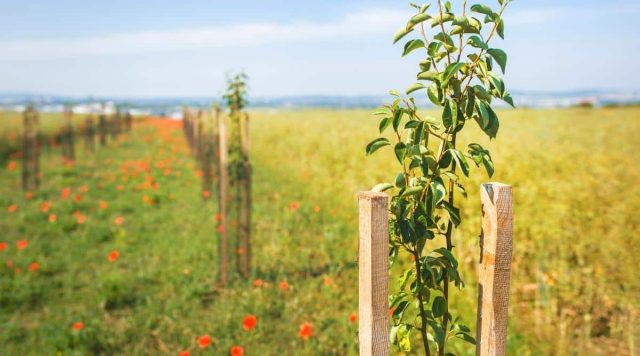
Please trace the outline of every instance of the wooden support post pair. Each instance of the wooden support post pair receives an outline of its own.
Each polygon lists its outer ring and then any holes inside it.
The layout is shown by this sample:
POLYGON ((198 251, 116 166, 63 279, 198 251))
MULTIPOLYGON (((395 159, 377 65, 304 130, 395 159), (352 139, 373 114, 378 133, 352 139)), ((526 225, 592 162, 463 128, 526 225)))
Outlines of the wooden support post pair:
MULTIPOLYGON (((251 229, 251 175, 252 171, 249 157, 250 141, 249 117, 246 113, 242 118, 241 130, 242 166, 243 172, 241 181, 237 182, 239 195, 236 199, 239 205, 238 228, 236 238, 236 259, 238 271, 243 278, 248 278, 251 270, 251 245, 250 241, 251 229)), ((228 228, 229 200, 228 133, 226 119, 216 111, 218 126, 217 140, 219 144, 219 157, 218 161, 219 175, 218 179, 219 185, 218 193, 220 218, 218 232, 220 237, 218 247, 220 281, 223 285, 227 283, 229 274, 229 239, 228 228)))
POLYGON ((85 150, 92 153, 95 151, 95 126, 93 117, 90 114, 85 120, 83 132, 84 134, 85 150))
MULTIPOLYGON (((481 198, 483 218, 480 247, 481 253, 479 268, 477 330, 476 354, 482 356, 506 356, 506 346, 509 286, 513 231, 513 213, 512 190, 510 186, 499 183, 489 183, 481 185, 481 198)), ((359 202, 359 341, 360 355, 389 355, 388 294, 388 197, 385 193, 362 192, 358 194, 359 202)))
POLYGON ((38 113, 33 105, 29 105, 23 114, 22 152, 22 172, 21 176, 22 180, 22 188, 26 191, 31 191, 37 189, 40 183, 39 155, 40 151, 38 139, 38 113))
POLYGON ((62 155, 63 160, 74 161, 75 159, 75 135, 73 125, 73 112, 71 107, 66 107, 64 114, 64 123, 61 129, 60 135, 61 139, 61 143, 62 155))
POLYGON ((107 134, 108 126, 107 117, 104 111, 102 111, 99 116, 98 121, 98 130, 99 142, 101 146, 106 146, 107 142, 107 134))

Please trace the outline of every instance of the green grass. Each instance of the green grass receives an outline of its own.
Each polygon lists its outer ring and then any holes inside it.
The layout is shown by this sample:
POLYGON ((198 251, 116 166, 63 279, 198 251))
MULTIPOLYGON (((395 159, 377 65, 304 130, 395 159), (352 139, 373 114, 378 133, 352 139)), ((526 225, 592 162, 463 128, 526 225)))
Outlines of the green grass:
MULTIPOLYGON (((194 354, 227 354, 232 345, 242 345, 248 355, 313 354, 356 354, 357 325, 349 321, 349 315, 357 310, 357 192, 391 179, 397 174, 390 151, 365 159, 363 146, 376 135, 377 121, 366 110, 300 110, 252 112, 253 212, 253 267, 251 281, 235 280, 227 289, 216 286, 217 262, 216 207, 212 200, 203 202, 196 164, 188 151, 179 126, 139 123, 130 134, 88 156, 78 143, 78 158, 75 167, 61 167, 58 151, 42 156, 43 186, 28 200, 20 190, 19 170, 0 169, 0 240, 10 244, 0 255, 0 340, 3 354, 175 354, 188 348, 194 354), (257 328, 249 332, 242 330, 242 318, 249 313, 258 316, 257 328), (298 336, 298 327, 306 321, 312 324, 313 336, 306 342, 298 336), (197 347, 197 337, 207 334, 212 337, 212 345, 202 351, 197 347), (44 214, 39 208, 43 201, 51 202, 51 210, 44 214), (29 246, 18 251, 15 242, 27 238, 29 246), (113 249, 121 253, 114 264, 107 257, 113 249), (80 225, 73 214, 76 210, 88 218, 80 225), (269 286, 253 287, 252 279, 261 278, 269 286), (60 199, 63 187, 72 189, 69 199, 60 199), (71 324, 82 320, 86 327, 75 332, 71 324), (35 273, 27 270, 33 261, 42 266, 35 273), (158 189, 143 184, 149 175, 158 189), (113 223, 117 216, 125 217, 122 226, 113 223), (288 281, 288 291, 278 288, 281 281, 288 281), (58 217, 54 224, 47 220, 52 212, 58 217), (13 214, 6 210, 12 203, 18 206, 13 214), (108 203, 106 210, 99 207, 100 200, 108 203), (289 208, 294 201, 300 208, 289 208)), ((510 307, 509 354, 628 353, 633 334, 638 344, 637 318, 640 284, 635 259, 640 246, 640 169, 635 160, 635 139, 640 136, 640 109, 622 109, 520 110, 502 112, 499 139, 489 143, 475 128, 468 135, 490 148, 497 168, 493 179, 514 185, 516 221, 510 307)), ((454 237, 467 288, 457 294, 452 307, 472 326, 475 320, 477 244, 480 222, 478 184, 488 180, 478 168, 467 183, 469 198, 461 204, 465 221, 454 237)), ((17 116, 0 115, 0 127, 6 132, 18 129, 17 116)), ((473 350, 461 343, 453 346, 456 352, 473 355, 473 350)))

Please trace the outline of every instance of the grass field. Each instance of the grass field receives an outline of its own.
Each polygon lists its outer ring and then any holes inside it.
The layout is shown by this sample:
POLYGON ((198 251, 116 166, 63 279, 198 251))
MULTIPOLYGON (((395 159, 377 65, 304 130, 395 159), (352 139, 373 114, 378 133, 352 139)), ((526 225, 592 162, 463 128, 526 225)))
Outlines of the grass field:
MULTIPOLYGON (((228 354, 233 345, 243 347, 246 355, 356 354, 357 270, 357 193, 396 176, 390 151, 365 159, 364 145, 377 135, 377 123, 368 110, 321 110, 275 111, 252 111, 253 213, 254 266, 251 281, 236 280, 227 288, 216 287, 216 204, 202 199, 197 167, 186 146, 179 122, 138 119, 133 131, 88 156, 79 143, 77 164, 63 167, 57 150, 42 156, 43 185, 30 196, 20 191, 20 161, 14 156, 4 162, 0 174, 0 246, 0 353, 11 355, 34 354, 174 354, 187 349, 193 354, 228 354), (255 314, 258 324, 250 331, 243 330, 243 317, 255 314), (306 340, 300 336, 300 327, 309 322, 312 335, 306 340), (201 349, 198 344, 200 336, 211 335, 211 345, 201 349)), ((610 109, 520 110, 502 112, 499 138, 491 143, 476 129, 460 142, 478 141, 491 150, 497 170, 493 179, 514 185, 516 215, 510 309, 509 352, 515 355, 632 354, 640 345, 640 275, 636 263, 640 244, 640 177, 636 141, 640 136, 640 108, 610 109)), ((452 305, 472 326, 475 321, 477 248, 480 225, 478 185, 488 179, 477 169, 468 183, 469 198, 461 204, 466 220, 453 238, 467 285, 452 305)), ((20 127, 17 114, 0 113, 0 128, 5 146, 11 146, 20 127)), ((455 346, 456 353, 473 354, 473 349, 461 343, 455 346)), ((58 119, 43 117, 47 123, 58 119)))

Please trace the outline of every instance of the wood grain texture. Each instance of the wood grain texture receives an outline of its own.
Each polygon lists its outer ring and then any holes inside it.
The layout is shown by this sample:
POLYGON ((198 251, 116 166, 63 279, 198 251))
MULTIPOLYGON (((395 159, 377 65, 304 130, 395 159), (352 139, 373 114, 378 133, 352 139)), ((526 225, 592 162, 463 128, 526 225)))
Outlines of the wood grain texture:
POLYGON ((506 355, 506 350, 510 272, 513 237, 513 221, 514 217, 512 187, 501 183, 488 183, 481 186, 481 198, 483 219, 480 244, 479 287, 478 295, 477 338, 476 354, 482 356, 499 356, 506 355))
POLYGON ((219 210, 220 218, 218 230, 219 236, 218 248, 219 268, 219 280, 222 285, 227 285, 229 273, 228 230, 228 212, 229 188, 228 165, 227 137, 226 118, 222 114, 218 119, 219 149, 219 210))
POLYGON ((359 343, 360 355, 367 356, 389 355, 388 291, 389 269, 388 256, 389 252, 388 207, 388 194, 373 192, 360 192, 358 196, 359 204, 359 254, 358 258, 359 270, 359 343))

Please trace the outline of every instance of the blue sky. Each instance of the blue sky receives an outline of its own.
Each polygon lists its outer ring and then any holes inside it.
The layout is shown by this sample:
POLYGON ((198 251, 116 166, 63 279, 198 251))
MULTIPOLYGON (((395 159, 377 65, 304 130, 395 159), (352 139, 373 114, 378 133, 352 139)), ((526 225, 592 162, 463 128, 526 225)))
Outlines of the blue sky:
MULTIPOLYGON (((252 94, 258 96, 303 95, 318 94, 333 95, 385 94, 391 88, 403 89, 414 81, 417 57, 400 58, 401 45, 391 45, 391 37, 403 24, 411 11, 403 0, 345 0, 177 1, 154 0, 68 1, 31 0, 15 1, 0 0, 0 91, 23 91, 75 95, 156 96, 217 96, 223 87, 226 72, 243 69, 249 74, 252 94)), ((509 52, 506 84, 513 90, 640 89, 640 73, 636 64, 640 55, 640 41, 637 28, 640 6, 639 1, 515 0, 506 13, 506 40, 492 44, 509 52)), ((484 0, 494 6, 497 0, 484 0)))

